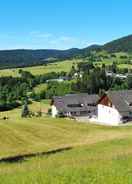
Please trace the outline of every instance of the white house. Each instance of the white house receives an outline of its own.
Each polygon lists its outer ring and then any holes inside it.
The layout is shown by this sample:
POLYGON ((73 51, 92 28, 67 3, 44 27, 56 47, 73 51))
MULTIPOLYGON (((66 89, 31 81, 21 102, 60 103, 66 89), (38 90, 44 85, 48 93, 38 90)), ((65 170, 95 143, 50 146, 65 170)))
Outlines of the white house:
POLYGON ((99 98, 99 96, 98 95, 78 94, 72 94, 60 97, 54 97, 52 101, 52 117, 60 116, 73 117, 78 118, 76 119, 83 118, 92 121, 96 122, 96 121, 100 124, 110 125, 114 125, 116 126, 122 123, 132 121, 132 90, 124 90, 122 91, 108 91, 106 94, 99 98))
POLYGON ((98 112, 97 118, 98 122, 108 125, 118 125, 125 122, 130 121, 132 120, 132 90, 125 90, 123 91, 109 91, 108 93, 101 97, 99 101, 97 106, 98 112))
POLYGON ((112 107, 105 106, 101 104, 99 104, 98 107, 98 114, 97 118, 98 116, 98 121, 101 123, 108 125, 120 125, 118 124, 122 123, 122 117, 116 108, 112 107))

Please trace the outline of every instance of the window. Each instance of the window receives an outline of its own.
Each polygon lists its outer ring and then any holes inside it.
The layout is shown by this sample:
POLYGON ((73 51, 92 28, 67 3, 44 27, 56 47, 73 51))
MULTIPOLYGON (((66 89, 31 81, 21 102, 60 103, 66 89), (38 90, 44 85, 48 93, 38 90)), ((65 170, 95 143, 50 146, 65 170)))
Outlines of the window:
POLYGON ((131 103, 130 101, 129 106, 132 106, 132 102, 131 103))
POLYGON ((97 105, 94 103, 90 103, 88 104, 87 105, 87 106, 94 107, 97 105))
POLYGON ((67 106, 71 108, 78 107, 82 107, 82 104, 68 104, 67 106))

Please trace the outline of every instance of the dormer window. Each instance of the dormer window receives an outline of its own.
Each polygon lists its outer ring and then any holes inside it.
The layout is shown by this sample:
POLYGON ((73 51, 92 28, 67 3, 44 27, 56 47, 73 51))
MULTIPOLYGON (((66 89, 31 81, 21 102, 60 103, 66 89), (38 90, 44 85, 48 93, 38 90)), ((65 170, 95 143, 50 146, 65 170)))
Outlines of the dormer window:
POLYGON ((87 104, 87 106, 94 107, 97 105, 94 103, 89 103, 91 104, 87 104))
POLYGON ((132 106, 132 102, 131 103, 130 101, 129 106, 132 106))
POLYGON ((67 106, 71 108, 82 107, 82 104, 68 104, 67 106))

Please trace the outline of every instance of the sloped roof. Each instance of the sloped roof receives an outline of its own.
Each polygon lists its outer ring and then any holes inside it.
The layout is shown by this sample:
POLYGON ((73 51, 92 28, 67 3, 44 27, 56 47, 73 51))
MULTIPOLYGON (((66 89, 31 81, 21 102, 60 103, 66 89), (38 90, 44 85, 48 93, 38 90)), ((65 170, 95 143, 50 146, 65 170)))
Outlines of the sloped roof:
POLYGON ((122 90, 120 91, 108 91, 107 96, 108 94, 108 96, 112 102, 112 103, 115 107, 120 113, 123 116, 130 116, 130 112, 132 112, 132 106, 129 105, 132 103, 132 90, 122 90))
POLYGON ((80 94, 69 94, 69 95, 57 97, 54 97, 53 100, 54 104, 59 111, 62 112, 74 112, 89 111, 96 110, 96 107, 90 106, 87 105, 90 104, 96 104, 99 99, 99 96, 97 95, 80 94), (69 107, 69 105, 82 105, 78 107, 69 107))

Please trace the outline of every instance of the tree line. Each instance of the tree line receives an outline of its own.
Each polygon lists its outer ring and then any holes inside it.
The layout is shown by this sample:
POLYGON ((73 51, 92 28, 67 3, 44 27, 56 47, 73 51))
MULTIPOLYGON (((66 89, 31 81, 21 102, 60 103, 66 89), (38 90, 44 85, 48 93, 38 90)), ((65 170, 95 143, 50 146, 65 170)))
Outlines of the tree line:
MULTIPOLYGON (((30 99, 36 100, 38 101, 42 99, 50 99, 54 96, 62 96, 66 94, 73 93, 80 93, 99 94, 101 90, 102 91, 105 90, 105 91, 109 90, 132 89, 132 78, 131 71, 126 80, 123 80, 112 76, 108 76, 107 77, 106 72, 109 68, 103 64, 102 67, 95 66, 92 62, 85 62, 81 63, 78 63, 77 67, 73 66, 72 67, 70 72, 69 73, 63 72, 57 73, 53 72, 41 75, 35 76, 30 73, 31 72, 24 71, 20 69, 19 71, 20 77, 1 77, 0 80, 0 111, 3 111, 15 108, 16 107, 23 104, 23 103, 27 97, 30 99), (46 83, 47 87, 42 91, 38 94, 34 92, 34 87, 35 87, 40 84, 43 84, 46 83), (68 76, 70 80, 68 81, 59 82, 55 81, 50 81, 50 79, 56 79, 60 77, 66 77, 64 76, 68 76), (77 74, 76 77, 72 77, 75 75, 73 74, 77 74), (48 80, 49 82, 46 81, 48 80)), ((118 73, 120 69, 118 67, 115 62, 109 67, 113 73, 118 73)), ((124 72, 127 72, 126 68, 124 72)))
POLYGON ((132 89, 132 71, 129 71, 128 77, 125 79, 117 78, 113 76, 108 76, 106 72, 109 70, 110 71, 115 74, 120 73, 124 74, 128 73, 128 69, 126 68, 122 69, 118 68, 118 66, 114 61, 112 65, 106 66, 103 63, 102 67, 95 66, 92 62, 81 62, 83 63, 79 63, 77 67, 73 66, 72 67, 70 72, 69 75, 72 76, 76 73, 77 75, 75 80, 72 80, 68 82, 61 82, 63 83, 55 82, 51 82, 47 84, 47 88, 45 92, 45 98, 51 98, 54 96, 62 96, 66 94, 73 93, 82 93, 95 94, 99 94, 101 91, 116 90, 132 89), (81 78, 80 76, 81 73, 81 78))
POLYGON ((35 76, 30 73, 31 72, 24 71, 20 69, 19 71, 20 77, 10 77, 12 76, 6 77, 0 77, 0 111, 3 111, 12 109, 21 105, 27 96, 30 97, 32 97, 33 88, 38 85, 42 83, 45 83, 47 80, 56 78, 60 76, 62 74, 53 72, 47 74, 35 76))

